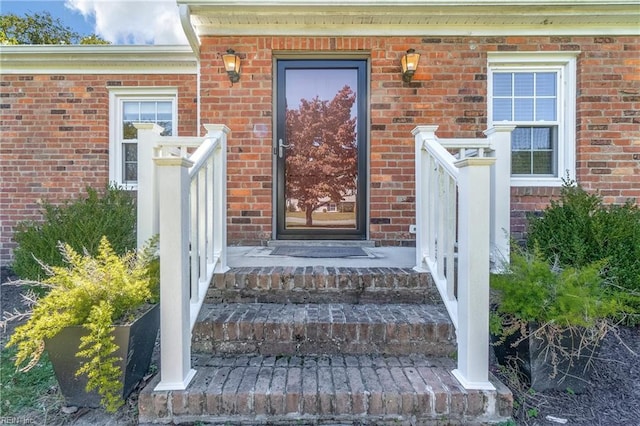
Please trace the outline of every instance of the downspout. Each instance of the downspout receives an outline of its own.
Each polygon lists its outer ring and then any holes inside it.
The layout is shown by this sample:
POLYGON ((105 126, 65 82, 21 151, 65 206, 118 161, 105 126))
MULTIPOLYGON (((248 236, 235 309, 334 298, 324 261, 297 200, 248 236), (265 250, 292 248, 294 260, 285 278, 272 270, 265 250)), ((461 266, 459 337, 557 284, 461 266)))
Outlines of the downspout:
POLYGON ((195 136, 200 136, 201 118, 201 107, 200 103, 201 77, 200 54, 200 42, 194 28, 191 23, 190 16, 191 14, 189 5, 181 4, 179 8, 180 21, 184 32, 195 56, 197 61, 197 77, 196 110, 197 115, 195 136))

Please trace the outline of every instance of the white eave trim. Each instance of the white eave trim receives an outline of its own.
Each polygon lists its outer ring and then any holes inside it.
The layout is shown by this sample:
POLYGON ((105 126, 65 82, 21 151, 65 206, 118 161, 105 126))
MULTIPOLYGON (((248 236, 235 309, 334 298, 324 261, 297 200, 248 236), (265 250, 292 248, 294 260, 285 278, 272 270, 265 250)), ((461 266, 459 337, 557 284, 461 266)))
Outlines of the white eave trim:
POLYGON ((0 46, 0 74, 49 74, 53 73, 66 74, 188 74, 197 74, 198 61, 190 46, 174 45, 85 45, 62 46, 58 45, 22 45, 18 46, 0 46))
POLYGON ((506 0, 322 0, 177 0, 178 4, 189 7, 191 25, 198 37, 234 35, 367 36, 475 36, 540 35, 639 35, 640 0, 524 0, 520 1, 506 0))

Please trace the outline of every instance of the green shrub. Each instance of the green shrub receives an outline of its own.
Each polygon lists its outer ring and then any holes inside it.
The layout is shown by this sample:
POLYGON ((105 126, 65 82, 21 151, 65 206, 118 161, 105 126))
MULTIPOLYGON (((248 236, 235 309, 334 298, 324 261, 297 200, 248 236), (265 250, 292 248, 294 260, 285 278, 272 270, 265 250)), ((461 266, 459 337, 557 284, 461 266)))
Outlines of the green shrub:
POLYGON ((623 302, 640 312, 640 209, 631 199, 622 205, 606 205, 599 196, 589 193, 571 181, 565 181, 559 200, 553 201, 540 217, 530 217, 527 244, 529 248, 536 247, 549 262, 557 261, 561 267, 583 267, 594 262, 605 260, 607 265, 603 270, 603 277, 610 294, 614 294, 623 302))
POLYGON ((13 270, 21 279, 41 281, 45 276, 41 263, 53 266, 65 265, 59 249, 59 242, 66 243, 75 250, 81 252, 86 249, 89 254, 96 255, 101 236, 106 236, 116 253, 122 254, 136 247, 135 225, 136 221, 135 199, 129 192, 121 188, 110 185, 101 193, 88 187, 86 198, 65 202, 57 207, 47 202, 43 204, 43 221, 26 221, 18 224, 14 236, 17 246, 14 252, 13 270))
MULTIPOLYGON (((530 252, 514 249, 511 255, 511 261, 505 274, 491 274, 491 288, 499 293, 496 309, 497 315, 508 315, 523 324, 533 322, 541 324, 552 323, 561 327, 592 327, 600 320, 612 318, 625 309, 616 298, 611 298, 606 295, 601 272, 606 263, 603 259, 583 266, 561 268, 557 265, 550 265, 538 249, 530 252)), ((493 328, 495 335, 500 330, 493 328)), ((494 321, 492 327, 497 326, 494 321)))

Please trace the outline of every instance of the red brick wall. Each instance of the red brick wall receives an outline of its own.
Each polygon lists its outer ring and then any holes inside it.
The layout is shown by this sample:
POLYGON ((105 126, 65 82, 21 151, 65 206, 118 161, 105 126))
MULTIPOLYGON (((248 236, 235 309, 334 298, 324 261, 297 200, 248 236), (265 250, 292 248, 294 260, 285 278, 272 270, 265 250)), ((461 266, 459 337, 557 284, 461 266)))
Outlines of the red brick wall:
MULTIPOLYGON (((254 125, 261 124, 272 130, 272 69, 273 51, 337 52, 344 51, 365 53, 371 57, 370 111, 370 237, 385 245, 411 244, 412 236, 407 232, 410 224, 414 223, 414 150, 411 130, 419 124, 437 124, 439 137, 481 137, 487 121, 486 51, 578 51, 577 124, 577 178, 587 189, 601 192, 607 202, 620 202, 629 197, 640 197, 640 37, 541 37, 212 37, 204 39, 202 50, 202 122, 224 122, 231 128, 229 162, 229 241, 235 243, 256 243, 271 238, 272 193, 271 132, 263 136, 253 133, 254 125), (235 49, 243 59, 241 81, 231 86, 223 70, 220 55, 229 48, 235 49), (399 58, 410 46, 421 54, 420 67, 411 84, 402 83, 400 73, 399 58)), ((542 209, 559 189, 545 188, 514 188, 512 206, 513 230, 517 236, 525 230, 525 211, 542 209)))
MULTIPOLYGON (((588 189, 601 192, 607 202, 620 202, 629 197, 640 198, 640 37, 422 37, 210 37, 202 40, 201 123, 224 123, 232 129, 229 141, 229 236, 229 244, 253 244, 271 239, 272 207, 272 119, 273 103, 272 70, 273 52, 359 52, 371 57, 370 111, 370 237, 384 245, 412 244, 413 237, 407 227, 414 222, 413 141, 410 131, 418 124, 437 124, 439 137, 481 137, 486 125, 487 102, 486 51, 578 51, 577 104, 577 179, 588 189), (222 68, 220 54, 233 47, 243 58, 242 79, 232 86, 222 68), (422 54, 419 69, 412 83, 401 82, 399 59, 410 46, 422 54), (267 133, 253 131, 257 125, 266 126, 267 133)), ((179 134, 193 135, 196 124, 196 84, 194 76, 78 75, 2 75, 0 100, 2 181, 0 204, 1 239, 0 258, 4 264, 12 248, 11 237, 16 220, 39 218, 39 200, 59 201, 83 193, 85 185, 102 186, 108 181, 108 86, 179 86, 179 134)), ((547 188, 513 188, 512 227, 516 237, 525 230, 525 211, 542 209, 558 190, 547 188)))
POLYGON ((109 180, 109 87, 167 86, 178 87, 179 135, 193 136, 196 128, 196 79, 193 75, 2 75, 0 81, 0 129, 1 133, 0 162, 1 179, 0 202, 0 260, 3 265, 11 258, 13 228, 19 220, 40 220, 40 202, 44 200, 55 203, 86 194, 85 187, 104 188, 109 180))

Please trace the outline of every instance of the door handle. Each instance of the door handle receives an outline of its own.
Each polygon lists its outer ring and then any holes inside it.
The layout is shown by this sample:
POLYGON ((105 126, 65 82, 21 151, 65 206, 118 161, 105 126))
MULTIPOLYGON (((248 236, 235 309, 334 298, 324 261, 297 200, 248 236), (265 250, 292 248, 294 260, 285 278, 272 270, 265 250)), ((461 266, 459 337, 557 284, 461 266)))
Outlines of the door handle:
POLYGON ((278 142, 278 152, 279 158, 283 158, 284 154, 284 148, 290 147, 289 146, 289 144, 286 144, 282 141, 284 140, 280 138, 278 142))

